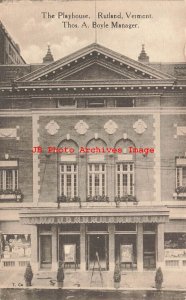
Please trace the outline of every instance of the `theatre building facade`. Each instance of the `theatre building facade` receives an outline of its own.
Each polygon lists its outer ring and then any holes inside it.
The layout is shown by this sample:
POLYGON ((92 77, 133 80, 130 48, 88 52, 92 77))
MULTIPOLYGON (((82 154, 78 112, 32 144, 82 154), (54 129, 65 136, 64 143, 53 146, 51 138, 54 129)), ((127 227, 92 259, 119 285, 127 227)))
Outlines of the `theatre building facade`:
POLYGON ((35 65, 21 64, 0 64, 1 81, 0 86, 0 198, 1 268, 24 267, 29 260, 34 270, 46 269, 55 271, 60 261, 64 263, 65 269, 91 270, 98 263, 103 271, 112 271, 117 261, 123 269, 141 271, 158 267, 181 270, 186 267, 186 116, 186 63, 151 63, 143 47, 141 53, 136 61, 97 44, 92 44, 55 62, 49 48, 42 64, 35 65))

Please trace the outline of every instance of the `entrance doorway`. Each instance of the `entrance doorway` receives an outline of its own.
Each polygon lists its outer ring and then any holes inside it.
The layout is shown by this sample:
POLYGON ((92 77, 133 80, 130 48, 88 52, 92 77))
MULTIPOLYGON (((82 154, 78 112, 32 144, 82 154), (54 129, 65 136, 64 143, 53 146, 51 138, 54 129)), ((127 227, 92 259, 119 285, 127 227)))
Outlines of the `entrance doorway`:
POLYGON ((143 256, 144 268, 147 269, 152 269, 156 268, 156 262, 155 245, 156 245, 155 240, 156 235, 154 234, 144 234, 143 239, 143 244, 144 258, 143 256))
POLYGON ((88 267, 89 270, 94 268, 97 269, 99 268, 98 261, 98 259, 102 270, 108 270, 108 236, 103 234, 89 234, 87 239, 88 247, 87 263, 88 267), (98 254, 98 258, 97 260, 96 252, 98 254))
POLYGON ((50 235, 41 235, 40 238, 40 256, 41 268, 51 268, 52 260, 52 240, 50 235))

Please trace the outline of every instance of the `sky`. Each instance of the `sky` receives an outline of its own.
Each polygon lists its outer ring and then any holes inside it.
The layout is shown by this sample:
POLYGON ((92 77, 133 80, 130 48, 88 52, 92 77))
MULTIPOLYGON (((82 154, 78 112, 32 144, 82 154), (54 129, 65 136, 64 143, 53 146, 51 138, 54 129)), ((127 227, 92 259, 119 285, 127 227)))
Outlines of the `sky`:
POLYGON ((186 61, 186 0, 181 1, 177 0, 168 1, 154 0, 119 0, 97 0, 95 6, 95 1, 88 0, 80 1, 51 0, 49 1, 24 0, 20 1, 8 0, 0 2, 0 19, 8 32, 15 42, 19 44, 23 58, 29 63, 40 63, 46 53, 48 44, 50 44, 51 50, 55 60, 59 59, 96 41, 100 44, 122 54, 134 59, 137 59, 141 49, 141 45, 145 43, 145 48, 151 62, 181 62, 186 61), (69 22, 71 26, 78 26, 78 28, 70 28, 66 23, 65 28, 63 22, 69 20, 58 17, 58 13, 63 13, 71 15, 88 15, 88 18, 82 19, 74 19, 69 22), (135 28, 112 28, 111 23, 112 21, 124 24, 137 24, 135 28), (109 19, 98 18, 98 11, 104 15, 112 14, 121 15, 124 19, 109 19), (152 17, 140 19, 134 17, 127 18, 127 15, 144 15, 144 14, 152 17), (95 22, 100 26, 108 23, 108 28, 93 28, 92 23, 95 22), (47 12, 55 18, 43 17, 43 12, 47 12), (87 25, 82 27, 84 21, 87 25))

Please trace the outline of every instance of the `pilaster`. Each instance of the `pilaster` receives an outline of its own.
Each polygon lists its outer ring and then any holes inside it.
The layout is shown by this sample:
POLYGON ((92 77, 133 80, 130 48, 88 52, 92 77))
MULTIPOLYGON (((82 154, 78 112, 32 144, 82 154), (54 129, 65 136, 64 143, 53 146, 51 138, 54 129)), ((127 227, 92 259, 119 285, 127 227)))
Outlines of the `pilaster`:
POLYGON ((52 225, 52 270, 55 271, 57 270, 58 266, 57 251, 57 227, 56 225, 52 225))
POLYGON ((154 180, 155 196, 154 194, 155 201, 161 201, 161 169, 160 150, 160 112, 159 114, 158 112, 153 114, 154 122, 153 127, 154 125, 154 149, 155 147, 154 156, 154 180))
MULTIPOLYGON (((39 153, 33 153, 33 203, 36 204, 38 203, 39 199, 39 170, 40 172, 39 165, 39 153)), ((39 116, 34 114, 32 116, 32 133, 33 147, 38 147, 39 145, 39 116)))
POLYGON ((115 225, 113 224, 108 224, 109 238, 109 271, 113 271, 115 266, 115 225))
POLYGON ((137 225, 137 270, 139 271, 143 271, 143 225, 144 224, 140 223, 138 224, 137 225))
POLYGON ((157 267, 164 267, 164 223, 160 223, 158 224, 157 225, 157 267))
POLYGON ((35 272, 39 270, 39 266, 38 253, 38 238, 37 225, 30 225, 31 229, 31 264, 33 272, 35 272))
POLYGON ((80 267, 81 271, 85 271, 86 269, 86 258, 85 251, 86 235, 86 228, 85 224, 80 224, 80 267))

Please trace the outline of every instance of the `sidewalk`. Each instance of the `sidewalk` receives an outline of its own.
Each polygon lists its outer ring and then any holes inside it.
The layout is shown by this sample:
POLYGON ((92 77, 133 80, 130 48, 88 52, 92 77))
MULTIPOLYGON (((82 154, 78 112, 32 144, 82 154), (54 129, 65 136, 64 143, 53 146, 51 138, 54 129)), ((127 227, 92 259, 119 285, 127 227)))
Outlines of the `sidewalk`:
MULTIPOLYGON (((112 272, 102 272, 103 278, 103 287, 102 285, 100 276, 99 272, 95 272, 91 281, 92 272, 84 272, 68 270, 65 270, 64 288, 71 289, 102 289, 107 290, 114 289, 113 276, 112 272)), ((120 289, 145 290, 154 289, 154 283, 155 271, 151 271, 137 272, 136 271, 126 272, 123 271, 121 280, 120 289)), ((25 287, 24 278, 24 270, 5 270, 0 270, 0 287, 9 288, 18 288, 25 287)), ((164 271, 163 274, 164 276, 163 289, 168 290, 186 290, 186 272, 178 272, 174 271, 164 271)), ((32 288, 36 288, 40 289, 45 288, 57 288, 56 277, 56 273, 54 272, 41 271, 34 274, 32 282, 32 288)))

